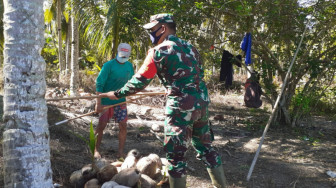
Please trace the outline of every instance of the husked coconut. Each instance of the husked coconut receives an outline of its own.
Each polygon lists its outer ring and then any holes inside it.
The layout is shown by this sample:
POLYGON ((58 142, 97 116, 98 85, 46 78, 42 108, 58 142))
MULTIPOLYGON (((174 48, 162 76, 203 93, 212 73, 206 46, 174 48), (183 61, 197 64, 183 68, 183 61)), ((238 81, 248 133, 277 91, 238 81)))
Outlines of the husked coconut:
POLYGON ((70 179, 70 181, 69 179, 71 185, 74 187, 84 187, 84 186, 86 182, 87 181, 83 178, 81 170, 76 170, 78 171, 75 171, 71 174, 70 179))
POLYGON ((139 187, 144 188, 156 188, 157 183, 151 178, 148 176, 144 174, 141 174, 140 179, 141 186, 139 187))
POLYGON ((128 156, 134 156, 137 160, 140 159, 141 155, 139 151, 137 149, 133 149, 129 151, 127 155, 128 156))
POLYGON ((154 161, 155 161, 157 166, 156 167, 160 169, 162 168, 162 162, 160 158, 157 154, 151 154, 147 157, 149 158, 154 161))
POLYGON ((136 167, 140 172, 141 174, 145 174, 152 178, 153 178, 156 172, 156 162, 151 159, 147 157, 144 157, 140 159, 136 165, 136 167))
POLYGON ((121 166, 121 170, 128 168, 130 168, 135 167, 136 163, 137 162, 135 157, 133 156, 127 156, 125 160, 121 166))
POLYGON ((132 187, 137 183, 140 177, 139 171, 137 169, 133 168, 130 168, 122 170, 112 178, 112 181, 114 181, 121 185, 132 187))
POLYGON ((92 179, 87 182, 86 183, 84 187, 85 188, 100 188, 101 186, 99 184, 98 179, 92 179))
POLYGON ((85 165, 81 170, 82 175, 85 180, 89 180, 96 177, 97 172, 95 168, 94 170, 92 167, 92 164, 87 164, 89 165, 85 165))
POLYGON ((112 165, 108 165, 104 167, 97 173, 97 177, 100 183, 103 183, 111 180, 118 172, 116 167, 112 165))
POLYGON ((114 181, 107 181, 109 182, 105 182, 102 186, 101 188, 113 188, 119 184, 114 181))
POLYGON ((135 166, 138 161, 140 157, 140 152, 138 150, 134 149, 133 149, 129 151, 126 158, 121 166, 121 170, 128 168, 132 168, 135 167, 135 166))

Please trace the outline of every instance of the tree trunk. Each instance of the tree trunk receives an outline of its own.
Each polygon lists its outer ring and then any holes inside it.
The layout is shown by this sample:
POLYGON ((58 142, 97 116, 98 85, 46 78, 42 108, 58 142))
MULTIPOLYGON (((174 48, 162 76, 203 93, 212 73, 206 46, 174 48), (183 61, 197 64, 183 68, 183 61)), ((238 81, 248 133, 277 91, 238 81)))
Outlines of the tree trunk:
POLYGON ((61 0, 57 0, 57 26, 58 42, 58 53, 59 65, 60 73, 60 77, 61 79, 63 74, 64 76, 64 71, 65 67, 62 54, 62 39, 61 22, 61 17, 62 13, 61 6, 61 0))
POLYGON ((78 24, 74 12, 72 12, 71 17, 72 35, 71 55, 71 69, 70 88, 70 95, 73 96, 77 95, 78 84, 79 78, 78 71, 79 67, 78 62, 78 47, 79 39, 78 34, 79 36, 78 29, 78 24))
POLYGON ((71 47, 72 43, 71 45, 72 37, 72 28, 71 19, 69 19, 67 35, 66 42, 66 59, 65 72, 65 76, 68 77, 69 72, 70 74, 71 66, 71 55, 70 57, 71 51, 71 47))
POLYGON ((117 8, 115 14, 116 15, 115 22, 113 24, 113 33, 112 50, 112 59, 116 57, 118 44, 119 44, 119 36, 120 26, 119 11, 118 6, 119 8, 120 0, 117 0, 117 8))
POLYGON ((19 187, 27 188, 34 187, 42 187, 49 188, 53 187, 51 166, 50 159, 49 136, 47 117, 47 107, 44 97, 46 89, 45 75, 46 63, 40 54, 44 43, 44 23, 43 0, 17 1, 19 0, 4 0, 4 34, 5 38, 4 49, 4 65, 3 72, 5 81, 4 88, 4 120, 5 130, 3 134, 3 138, 4 184, 6 188, 19 187))

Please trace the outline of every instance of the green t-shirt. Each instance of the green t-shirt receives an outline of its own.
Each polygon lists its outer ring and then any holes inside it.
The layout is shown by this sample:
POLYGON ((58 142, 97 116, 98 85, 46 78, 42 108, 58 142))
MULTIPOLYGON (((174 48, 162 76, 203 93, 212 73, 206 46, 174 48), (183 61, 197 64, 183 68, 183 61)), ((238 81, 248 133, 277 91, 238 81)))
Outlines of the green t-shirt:
MULTIPOLYGON (((134 72, 132 64, 128 61, 124 63, 120 63, 115 59, 114 59, 105 63, 102 68, 96 80, 96 90, 97 92, 101 92, 103 93, 111 91, 115 91, 119 89, 125 85, 132 77, 134 74, 134 72)), ((102 98, 101 103, 103 105, 111 105, 119 103, 126 101, 126 100, 127 99, 123 98, 116 100, 111 100, 107 98, 102 98)))

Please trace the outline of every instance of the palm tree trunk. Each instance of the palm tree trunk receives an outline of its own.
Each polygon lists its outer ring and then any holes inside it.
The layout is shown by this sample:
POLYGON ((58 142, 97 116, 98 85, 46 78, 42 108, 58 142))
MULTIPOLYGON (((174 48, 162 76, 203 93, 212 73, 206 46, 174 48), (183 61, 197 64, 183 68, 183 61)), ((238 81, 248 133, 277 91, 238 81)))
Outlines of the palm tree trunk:
POLYGON ((71 52, 71 48, 72 34, 72 28, 71 19, 69 19, 67 35, 66 48, 66 57, 65 74, 67 78, 70 71, 68 70, 71 70, 71 55, 70 57, 71 52))
POLYGON ((61 6, 61 0, 57 0, 57 25, 58 41, 58 55, 59 63, 60 73, 60 77, 61 79, 64 72, 65 67, 62 54, 62 38, 61 21, 61 17, 62 13, 61 6))
POLYGON ((49 188, 53 187, 52 180, 52 175, 50 159, 49 136, 47 117, 47 107, 44 97, 46 89, 45 75, 46 63, 40 54, 44 43, 44 21, 43 0, 17 1, 19 0, 4 0, 4 34, 5 38, 4 51, 4 65, 3 72, 5 81, 4 88, 4 118, 5 130, 3 134, 3 138, 4 184, 5 188, 20 187, 26 188, 31 187, 42 187, 49 188))
POLYGON ((78 68, 79 70, 78 59, 78 47, 79 39, 78 34, 79 36, 78 28, 78 24, 74 12, 72 12, 71 17, 72 33, 72 37, 71 56, 71 69, 70 88, 70 95, 73 96, 77 95, 78 83, 79 79, 78 68))
POLYGON ((115 20, 113 24, 113 33, 112 50, 112 59, 116 57, 118 44, 119 44, 119 38, 120 24, 119 13, 119 9, 121 1, 119 0, 116 1, 117 5, 115 16, 116 16, 115 20))

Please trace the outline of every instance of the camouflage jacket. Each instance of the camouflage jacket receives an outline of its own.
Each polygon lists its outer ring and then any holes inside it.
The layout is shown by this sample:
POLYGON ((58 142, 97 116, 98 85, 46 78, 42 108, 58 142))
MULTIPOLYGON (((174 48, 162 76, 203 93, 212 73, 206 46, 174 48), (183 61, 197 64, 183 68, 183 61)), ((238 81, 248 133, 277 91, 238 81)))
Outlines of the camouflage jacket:
POLYGON ((202 67, 202 63, 199 52, 189 43, 173 35, 169 35, 164 42, 149 50, 146 58, 141 68, 140 69, 125 86, 115 92, 115 95, 119 98, 133 94, 140 91, 147 86, 154 77, 157 74, 161 82, 167 90, 166 114, 173 114, 187 111, 191 111, 205 107, 209 104, 210 100, 209 100, 207 88, 203 80, 204 74, 202 67))

